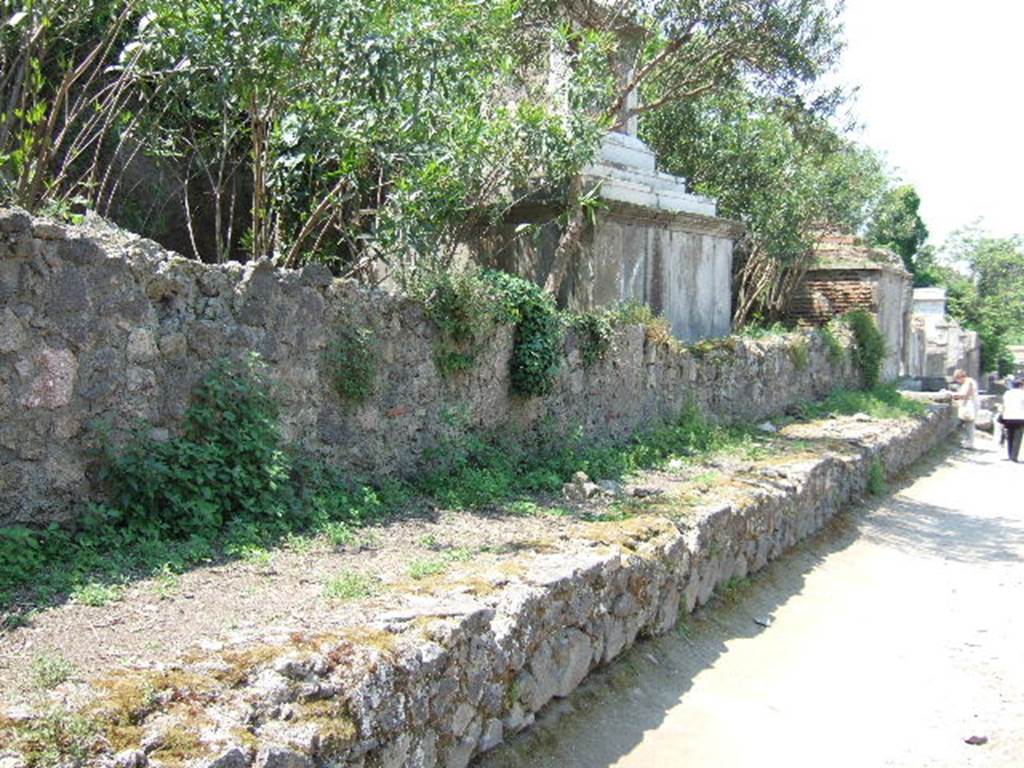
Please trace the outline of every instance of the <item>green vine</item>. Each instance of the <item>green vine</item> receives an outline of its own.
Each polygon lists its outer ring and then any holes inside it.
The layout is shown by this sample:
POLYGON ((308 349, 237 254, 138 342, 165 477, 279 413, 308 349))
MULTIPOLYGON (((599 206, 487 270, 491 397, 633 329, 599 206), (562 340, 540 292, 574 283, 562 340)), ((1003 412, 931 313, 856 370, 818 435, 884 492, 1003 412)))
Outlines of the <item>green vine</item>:
POLYGON ((562 362, 563 322, 552 295, 541 287, 525 279, 502 272, 488 271, 484 275, 501 297, 506 318, 515 324, 515 335, 511 361, 511 388, 514 393, 526 397, 545 395, 551 390, 562 362))

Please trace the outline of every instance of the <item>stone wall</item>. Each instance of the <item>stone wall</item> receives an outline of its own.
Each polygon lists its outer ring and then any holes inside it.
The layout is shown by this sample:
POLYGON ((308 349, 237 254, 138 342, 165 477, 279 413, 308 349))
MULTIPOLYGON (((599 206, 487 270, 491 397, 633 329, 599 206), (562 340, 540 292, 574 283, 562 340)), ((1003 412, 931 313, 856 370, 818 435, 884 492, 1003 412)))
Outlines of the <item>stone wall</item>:
MULTIPOLYGON (((717 586, 753 573, 823 526, 850 500, 865 491, 873 467, 880 463, 889 476, 909 466, 926 451, 946 441, 957 422, 952 406, 932 406, 927 418, 882 422, 861 418, 798 427, 791 437, 817 441, 821 447, 744 476, 744 495, 732 499, 716 493, 713 504, 593 526, 590 537, 562 542, 557 552, 524 554, 492 579, 490 588, 408 598, 407 608, 371 617, 356 633, 309 635, 263 630, 260 645, 227 648, 217 644, 169 667, 178 686, 207 685, 188 707, 160 709, 136 728, 130 745, 101 765, 155 767, 166 764, 149 756, 166 733, 202 731, 185 756, 192 768, 315 768, 321 766, 361 768, 465 768, 474 755, 487 751, 527 726, 550 700, 568 696, 595 667, 611 662, 639 639, 671 631, 680 615, 708 602, 717 586), (211 687, 216 674, 227 674, 231 687, 211 687)), ((104 712, 104 688, 99 687, 92 707, 104 712)), ((153 679, 168 685, 166 671, 148 670, 153 679)))
POLYGON ((116 441, 134 423, 146 423, 160 435, 176 431, 197 382, 217 359, 255 351, 267 362, 286 437, 335 465, 364 476, 411 473, 420 466, 424 451, 449 430, 454 412, 468 427, 526 434, 542 425, 547 429, 579 428, 592 439, 618 439, 675 414, 690 400, 713 419, 756 420, 855 381, 856 375, 847 362, 834 369, 820 338, 807 336, 808 363, 792 352, 794 337, 759 340, 728 339, 712 352, 682 351, 648 342, 642 327, 623 328, 608 359, 587 370, 571 335, 566 339, 564 364, 551 394, 527 401, 510 395, 508 366, 513 329, 500 327, 486 343, 472 371, 446 380, 437 370, 432 354, 439 335, 416 303, 406 298, 334 279, 323 266, 277 272, 269 263, 204 265, 167 252, 154 243, 113 229, 95 219, 70 229, 17 211, 0 211, 0 526, 17 521, 40 523, 69 517, 80 500, 98 495, 95 424, 105 421, 116 441), (323 352, 341 328, 354 324, 371 327, 377 340, 378 366, 374 396, 357 408, 349 407, 334 394, 324 370, 323 352))

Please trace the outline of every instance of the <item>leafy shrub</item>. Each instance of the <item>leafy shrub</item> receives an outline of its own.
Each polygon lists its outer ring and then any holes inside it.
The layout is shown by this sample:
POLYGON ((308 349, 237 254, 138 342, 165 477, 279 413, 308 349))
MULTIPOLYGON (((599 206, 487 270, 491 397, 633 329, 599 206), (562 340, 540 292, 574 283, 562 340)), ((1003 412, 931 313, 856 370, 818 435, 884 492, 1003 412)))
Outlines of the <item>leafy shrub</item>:
POLYGON ((373 392, 376 373, 376 361, 377 349, 372 329, 365 327, 344 327, 329 344, 325 353, 325 363, 327 372, 335 392, 345 401, 353 403, 360 403, 366 400, 373 392))
POLYGON ((221 363, 202 381, 185 416, 183 435, 162 442, 139 430, 121 451, 109 451, 107 475, 113 508, 119 511, 122 522, 130 527, 150 529, 162 535, 179 538, 219 531, 235 519, 250 521, 284 516, 288 510, 292 463, 283 446, 277 422, 277 414, 258 361, 251 359, 238 363, 221 363))
POLYGON ((553 296, 541 287, 525 279, 502 272, 488 271, 485 276, 501 298, 505 317, 515 323, 514 346, 511 359, 511 388, 514 393, 527 397, 544 395, 551 390, 561 364, 564 327, 553 296))
POLYGON ((885 341, 872 315, 864 310, 854 310, 843 315, 842 320, 852 331, 854 339, 853 359, 862 376, 863 384, 866 389, 873 389, 879 382, 881 368, 886 352, 885 341))
POLYGON ((99 605, 117 597, 124 574, 161 573, 221 554, 252 557, 290 531, 319 530, 333 532, 364 524, 405 503, 407 491, 397 483, 375 488, 357 484, 300 453, 291 454, 282 446, 274 407, 256 361, 219 365, 200 385, 186 414, 182 436, 161 443, 139 429, 120 451, 107 448, 108 476, 113 503, 91 505, 73 530, 54 525, 40 530, 17 525, 0 529, 0 581, 6 590, 32 583, 37 600, 70 591, 82 602, 99 605))

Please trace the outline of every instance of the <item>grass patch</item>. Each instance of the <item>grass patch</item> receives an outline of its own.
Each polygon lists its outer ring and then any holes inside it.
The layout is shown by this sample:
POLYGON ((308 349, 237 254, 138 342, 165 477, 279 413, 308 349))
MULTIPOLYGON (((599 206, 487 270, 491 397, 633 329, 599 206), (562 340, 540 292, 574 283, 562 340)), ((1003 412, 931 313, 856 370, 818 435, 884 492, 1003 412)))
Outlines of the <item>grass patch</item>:
POLYGON ((927 412, 927 407, 922 403, 905 397, 892 385, 878 385, 869 390, 835 390, 824 400, 817 403, 805 404, 800 408, 800 416, 809 419, 826 418, 832 416, 862 413, 877 419, 894 419, 924 416, 927 412))
POLYGON ((32 684, 37 690, 50 690, 67 681, 75 672, 75 667, 60 654, 45 653, 36 656, 32 661, 30 668, 32 684))
MULTIPOLYGON (((416 559, 411 562, 408 569, 408 576, 415 580, 421 580, 428 577, 445 573, 449 570, 452 565, 471 561, 477 555, 472 549, 464 547, 456 547, 443 552, 437 555, 416 559)), ((432 544, 436 546, 436 539, 432 544)))
POLYGON ((415 580, 421 580, 430 576, 437 575, 444 573, 449 569, 451 563, 445 559, 440 557, 431 557, 427 558, 417 558, 410 563, 408 570, 409 577, 415 580))
POLYGON ((90 582, 74 587, 70 593, 70 598, 80 604, 92 607, 102 607, 122 599, 125 590, 123 585, 115 584, 106 584, 98 582, 90 582))
POLYGON ((374 595, 377 591, 377 582, 373 579, 357 572, 344 571, 325 583, 323 593, 325 597, 337 600, 350 600, 366 598, 374 595))
POLYGON ((99 725, 90 717, 60 709, 53 709, 40 717, 22 722, 0 720, 0 744, 14 748, 22 755, 28 768, 57 768, 70 765, 83 765, 94 755, 102 740, 99 725))

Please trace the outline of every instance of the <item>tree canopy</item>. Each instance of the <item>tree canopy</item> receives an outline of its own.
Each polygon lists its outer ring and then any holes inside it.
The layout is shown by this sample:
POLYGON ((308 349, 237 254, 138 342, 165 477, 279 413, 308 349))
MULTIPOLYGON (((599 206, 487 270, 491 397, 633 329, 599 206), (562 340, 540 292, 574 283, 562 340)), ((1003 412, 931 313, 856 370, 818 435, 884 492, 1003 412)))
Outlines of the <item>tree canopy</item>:
POLYGON ((918 272, 918 264, 916 258, 928 237, 928 231, 919 213, 920 197, 912 185, 904 184, 888 189, 883 195, 875 211, 873 219, 867 233, 869 240, 876 245, 889 248, 895 252, 902 258, 905 268, 914 275, 918 272))
POLYGON ((790 292, 807 266, 815 239, 825 229, 856 231, 867 220, 886 179, 877 157, 845 139, 822 117, 784 100, 757 95, 748 86, 736 85, 728 90, 670 106, 643 122, 643 133, 668 171, 685 177, 695 192, 717 198, 721 215, 743 221, 747 232, 736 253, 735 312, 738 322, 754 319, 775 320, 784 310, 790 292))

